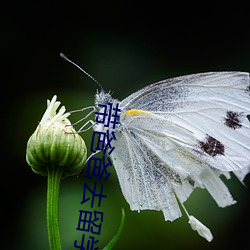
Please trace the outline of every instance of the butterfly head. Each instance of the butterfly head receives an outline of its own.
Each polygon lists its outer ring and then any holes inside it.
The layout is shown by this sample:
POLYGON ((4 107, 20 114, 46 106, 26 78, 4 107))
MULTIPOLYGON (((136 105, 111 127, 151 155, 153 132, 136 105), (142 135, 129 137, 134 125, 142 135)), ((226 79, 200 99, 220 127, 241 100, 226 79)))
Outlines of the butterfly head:
POLYGON ((100 93, 97 89, 97 92, 95 96, 95 107, 96 105, 97 109, 99 104, 103 105, 107 105, 109 103, 113 102, 113 99, 109 91, 107 94, 105 91, 101 90, 100 93))

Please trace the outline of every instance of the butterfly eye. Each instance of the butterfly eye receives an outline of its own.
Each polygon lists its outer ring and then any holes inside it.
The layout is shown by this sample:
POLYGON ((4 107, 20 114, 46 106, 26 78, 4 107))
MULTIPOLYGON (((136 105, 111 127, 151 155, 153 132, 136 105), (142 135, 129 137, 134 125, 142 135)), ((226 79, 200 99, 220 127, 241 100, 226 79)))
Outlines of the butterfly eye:
POLYGON ((103 98, 103 104, 106 104, 104 105, 108 104, 109 100, 109 98, 107 94, 105 94, 105 96, 103 98))
POLYGON ((103 105, 107 105, 109 103, 113 101, 113 100, 110 94, 108 93, 103 92, 105 91, 101 91, 99 94, 98 91, 95 97, 95 104, 97 108, 99 104, 103 105))

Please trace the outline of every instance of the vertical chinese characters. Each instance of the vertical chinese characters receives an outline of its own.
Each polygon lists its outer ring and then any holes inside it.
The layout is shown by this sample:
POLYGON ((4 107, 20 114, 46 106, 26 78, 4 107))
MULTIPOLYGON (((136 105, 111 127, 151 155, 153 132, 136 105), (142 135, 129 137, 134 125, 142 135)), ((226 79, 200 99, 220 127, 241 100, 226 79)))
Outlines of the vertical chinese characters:
MULTIPOLYGON (((91 151, 94 155, 102 151, 101 157, 96 157, 92 156, 88 161, 87 174, 87 178, 91 179, 95 178, 99 180, 99 181, 104 180, 105 181, 109 178, 110 174, 107 167, 112 166, 110 156, 114 149, 111 144, 112 140, 116 140, 114 130, 116 125, 119 124, 119 113, 120 111, 118 102, 113 108, 113 103, 108 103, 107 105, 103 105, 99 104, 100 109, 99 112, 95 112, 96 116, 95 121, 103 126, 107 128, 106 132, 98 132, 96 131, 93 133, 91 145, 91 151), (106 159, 105 154, 107 153, 108 157, 106 159), (110 133, 109 128, 113 129, 110 133), (93 169, 90 168, 93 163, 93 169)), ((82 235, 82 239, 80 244, 75 239, 74 247, 83 250, 97 250, 100 248, 95 245, 100 241, 94 238, 96 235, 100 235, 101 231, 102 224, 104 220, 104 216, 103 212, 99 211, 91 211, 79 210, 79 218, 77 230, 90 233, 94 236, 89 236, 89 239, 86 239, 85 234, 82 235)), ((97 181, 94 182, 94 186, 95 187, 91 188, 84 182, 83 198, 80 204, 83 204, 87 202, 91 202, 91 208, 93 208, 95 200, 98 203, 98 209, 101 205, 102 198, 107 198, 107 195, 103 194, 104 187, 101 184, 100 188, 97 188, 97 181)))

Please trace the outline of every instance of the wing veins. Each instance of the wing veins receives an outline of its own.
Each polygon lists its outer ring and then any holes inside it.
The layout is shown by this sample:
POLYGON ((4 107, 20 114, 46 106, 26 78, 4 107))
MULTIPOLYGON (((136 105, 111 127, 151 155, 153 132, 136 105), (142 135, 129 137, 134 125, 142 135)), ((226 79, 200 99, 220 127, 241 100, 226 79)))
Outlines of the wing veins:
MULTIPOLYGON (((133 166, 132 169, 131 167, 133 173, 134 183, 136 186, 136 188, 135 189, 131 189, 132 193, 134 190, 136 193, 137 201, 141 202, 140 201, 139 197, 140 197, 138 190, 139 190, 138 184, 136 180, 136 177, 133 166)), ((129 145, 128 149, 129 155, 130 156, 129 159, 132 159, 131 155, 132 156, 134 155, 134 153, 131 148, 133 147, 131 147, 131 143, 129 139, 130 138, 128 138, 126 133, 124 133, 124 136, 126 140, 127 144, 128 145, 129 145)), ((130 160, 130 165, 132 166, 131 162, 130 160)), ((131 194, 131 197, 133 197, 133 194, 131 194)), ((133 198, 132 199, 133 201, 133 198)))
MULTIPOLYGON (((149 207, 150 207, 149 204, 150 196, 149 196, 147 188, 146 188, 147 186, 145 182, 145 178, 146 179, 144 175, 144 173, 139 163, 138 166, 140 169, 141 173, 143 176, 142 180, 143 180, 144 189, 146 193, 147 201, 149 207)), ((140 146, 133 136, 132 134, 131 137, 133 141, 138 147, 139 149, 140 147, 140 146)), ((135 156, 137 160, 137 162, 140 162, 137 155, 133 153, 135 156)), ((141 152, 145 155, 144 151, 141 150, 141 152)), ((136 180, 135 173, 134 175, 134 179, 136 180)), ((136 193, 139 195, 136 197, 140 197, 139 193, 136 193)), ((129 130, 128 133, 130 133, 131 134, 129 130)), ((139 188, 136 189, 139 190, 139 188)), ((139 199, 138 199, 139 201, 141 200, 139 199)), ((133 172, 134 174, 134 171, 133 172)))

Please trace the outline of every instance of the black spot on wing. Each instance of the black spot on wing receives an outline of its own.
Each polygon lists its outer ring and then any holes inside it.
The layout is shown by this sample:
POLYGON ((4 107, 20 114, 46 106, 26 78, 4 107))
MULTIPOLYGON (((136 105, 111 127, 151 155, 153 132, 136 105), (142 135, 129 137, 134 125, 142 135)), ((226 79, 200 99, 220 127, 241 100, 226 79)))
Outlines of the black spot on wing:
POLYGON ((224 155, 224 150, 225 152, 224 146, 221 142, 212 137, 208 135, 207 136, 204 141, 199 141, 199 145, 202 150, 211 156, 214 157, 217 155, 224 155))
POLYGON ((234 130, 239 128, 242 127, 241 122, 242 113, 230 111, 227 111, 226 118, 224 118, 224 124, 230 128, 234 129, 234 130))

